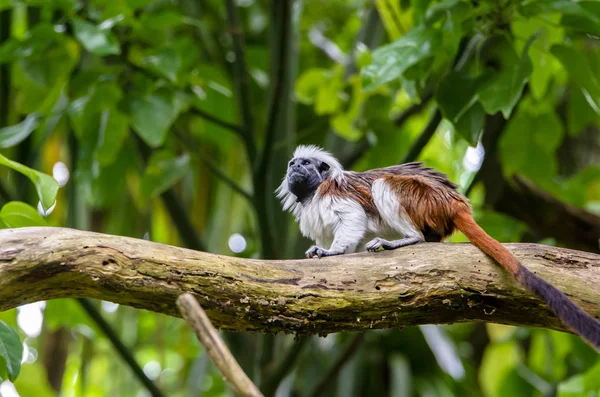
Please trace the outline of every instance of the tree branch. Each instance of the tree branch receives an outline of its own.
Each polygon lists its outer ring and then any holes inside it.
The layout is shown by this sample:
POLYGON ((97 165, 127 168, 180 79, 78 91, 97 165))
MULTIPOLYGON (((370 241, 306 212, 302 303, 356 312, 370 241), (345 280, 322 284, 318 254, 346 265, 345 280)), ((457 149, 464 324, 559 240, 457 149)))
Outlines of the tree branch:
POLYGON ((98 326, 107 337, 118 353, 121 357, 132 370, 135 376, 144 386, 153 397, 164 397, 164 395, 154 382, 148 378, 135 359, 132 353, 123 343, 120 338, 113 329, 100 314, 98 310, 94 307, 90 301, 84 298, 79 298, 77 301, 98 326))
POLYGON ((202 118, 216 125, 220 126, 233 132, 239 134, 241 133, 241 128, 238 126, 223 120, 217 117, 212 115, 209 113, 199 109, 192 106, 189 108, 189 112, 202 118))
POLYGON ((272 363, 265 368, 265 378, 262 384, 261 388, 264 392, 265 396, 274 396, 282 380, 295 368, 294 366, 297 359, 306 343, 310 340, 311 337, 303 336, 289 348, 281 359, 272 363))
POLYGON ((242 122, 240 129, 240 133, 248 156, 249 163, 254 167, 256 160, 256 145, 254 137, 254 123, 252 114, 248 78, 248 72, 245 59, 245 54, 243 44, 242 28, 239 17, 238 12, 233 0, 226 0, 227 15, 230 33, 232 38, 235 57, 233 64, 234 80, 242 122))
POLYGON ((417 139, 411 146, 408 151, 403 158, 400 163, 405 163, 415 161, 419 156, 422 151, 429 142, 433 136, 439 125, 442 119, 441 111, 437 108, 430 120, 417 139))
MULTIPOLYGON (((0 311, 37 301, 65 297, 90 297, 177 316, 174 300, 183 292, 193 292, 217 327, 228 330, 244 331, 314 333, 325 334, 334 332, 424 324, 481 321, 562 330, 566 329, 541 301, 521 287, 472 244, 426 243, 389 252, 355 254, 314 260, 256 260, 216 255, 169 246, 143 240, 61 228, 21 228, 0 230, 0 311)), ((600 317, 600 255, 534 244, 508 244, 507 246, 525 266, 572 297, 573 301, 593 316, 600 317)))
POLYGON ((346 363, 353 357, 363 340, 364 334, 362 332, 355 335, 343 352, 332 365, 326 374, 319 382, 310 395, 312 397, 318 397, 324 393, 331 382, 336 380, 339 373, 346 363))
POLYGON ((178 297, 176 303, 183 317, 195 332, 199 340, 205 348, 207 353, 224 378, 236 392, 238 395, 251 397, 255 397, 263 396, 251 380, 247 376, 239 365, 210 321, 208 317, 193 295, 189 293, 185 293, 178 297))

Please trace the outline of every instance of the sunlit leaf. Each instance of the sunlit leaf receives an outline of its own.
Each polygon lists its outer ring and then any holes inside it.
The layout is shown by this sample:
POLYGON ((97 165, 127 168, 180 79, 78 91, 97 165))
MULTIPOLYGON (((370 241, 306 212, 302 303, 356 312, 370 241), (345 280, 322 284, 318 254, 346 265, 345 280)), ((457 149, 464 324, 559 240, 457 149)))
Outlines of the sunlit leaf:
POLYGON ((153 154, 148 163, 142 179, 141 188, 142 195, 146 197, 155 197, 167 190, 184 176, 189 170, 190 158, 187 153, 178 157, 167 151, 164 151, 153 154))
POLYGON ((582 91, 587 101, 596 113, 600 114, 600 79, 597 72, 593 70, 588 60, 581 52, 570 46, 564 45, 554 45, 551 49, 552 54, 557 57, 567 70, 570 76, 582 91))
POLYGON ((526 16, 546 15, 550 13, 559 13, 562 15, 561 24, 580 31, 596 35, 600 34, 600 7, 596 1, 580 1, 578 2, 566 0, 536 0, 538 1, 526 2, 519 6, 520 13, 526 16))
POLYGON ((21 361, 23 353, 23 346, 19 337, 16 331, 4 322, 0 320, 0 380, 7 376, 10 381, 14 381, 19 375, 21 368, 21 361))
POLYGON ((408 30, 409 26, 405 24, 411 20, 403 17, 406 12, 402 12, 399 1, 393 0, 376 0, 375 5, 382 20, 389 37, 393 40, 397 39, 408 30))
POLYGON ((54 204, 59 186, 58 182, 52 177, 48 175, 32 169, 21 164, 13 161, 0 154, 0 164, 8 167, 24 175, 34 183, 38 195, 42 204, 43 209, 47 210, 54 204))
MULTIPOLYGON (((516 18, 512 20, 511 29, 516 37, 532 37, 534 34, 538 36, 537 41, 529 48, 529 53, 533 68, 529 81, 529 85, 532 95, 537 99, 542 99, 547 93, 549 85, 563 69, 560 63, 550 52, 550 47, 555 44, 564 42, 564 29, 559 25, 560 17, 558 14, 551 14, 541 18, 532 18, 528 19, 516 18)), ((515 40, 514 44, 517 51, 522 52, 527 43, 522 40, 515 40)))
POLYGON ((527 176, 533 180, 541 183, 549 181, 555 173, 557 165, 554 153, 562 139, 564 131, 560 120, 554 112, 547 112, 535 114, 525 108, 516 113, 509 123, 499 142, 500 156, 503 166, 503 172, 507 175, 518 173, 527 176))
POLYGON ((502 343, 488 345, 485 350, 479 372, 480 384, 485 395, 489 397, 504 397, 500 390, 505 379, 517 366, 520 361, 521 354, 516 341, 510 341, 502 343))
POLYGON ((524 49, 521 57, 519 58, 512 45, 503 35, 501 38, 496 39, 492 50, 494 59, 498 61, 500 65, 498 71, 494 71, 488 79, 478 87, 479 100, 485 110, 489 114, 493 114, 501 110, 505 118, 509 117, 514 107, 522 95, 522 91, 532 71, 532 65, 528 54, 528 50, 533 41, 531 39, 528 44, 524 49))
POLYGON ((103 56, 120 53, 120 46, 118 41, 114 35, 108 30, 103 30, 98 26, 90 22, 78 19, 73 19, 72 21, 76 38, 80 41, 86 50, 97 55, 103 56))
POLYGON ((21 123, 11 126, 0 128, 0 148, 6 148, 14 146, 26 139, 36 128, 39 122, 39 115, 34 113, 27 116, 21 123))
POLYGON ((25 203, 16 201, 12 201, 5 204, 0 210, 0 221, 6 228, 13 228, 37 226, 46 226, 47 224, 46 220, 40 215, 36 209, 25 203))
POLYGON ((390 44, 377 48, 372 55, 373 63, 361 70, 361 76, 366 83, 365 90, 373 90, 381 85, 399 78, 408 68, 424 60, 433 56, 438 49, 442 41, 441 33, 438 30, 426 28, 414 28, 398 40, 390 44))
POLYGON ((313 68, 305 71, 297 78, 295 86, 295 90, 298 101, 305 104, 310 104, 314 103, 320 89, 327 81, 327 69, 313 68))

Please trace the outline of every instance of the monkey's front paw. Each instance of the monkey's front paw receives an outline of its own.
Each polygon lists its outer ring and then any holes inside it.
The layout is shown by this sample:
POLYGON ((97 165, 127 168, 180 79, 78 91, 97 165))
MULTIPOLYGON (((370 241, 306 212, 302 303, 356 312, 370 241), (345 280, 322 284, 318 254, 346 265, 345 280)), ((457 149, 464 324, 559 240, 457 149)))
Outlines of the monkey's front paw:
POLYGON ((319 258, 323 257, 337 255, 342 253, 335 252, 330 250, 326 250, 321 248, 317 246, 313 246, 306 251, 306 257, 310 259, 311 258, 319 258))
POLYGON ((386 240, 381 238, 375 238, 373 239, 367 243, 365 247, 367 251, 373 252, 386 249, 389 244, 390 243, 386 240))

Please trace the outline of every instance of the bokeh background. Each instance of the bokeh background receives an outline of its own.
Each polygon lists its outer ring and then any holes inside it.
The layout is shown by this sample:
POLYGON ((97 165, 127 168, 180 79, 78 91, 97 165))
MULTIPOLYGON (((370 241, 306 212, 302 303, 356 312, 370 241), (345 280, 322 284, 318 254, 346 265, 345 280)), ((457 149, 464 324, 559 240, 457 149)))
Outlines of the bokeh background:
MULTIPOLYGON (((348 169, 360 170, 417 160, 448 174, 472 201, 477 221, 499 241, 534 242, 594 252, 600 252, 600 2, 556 0, 437 1, 433 0, 113 0, 0 0, 0 227, 61 226, 139 238, 221 254, 265 259, 301 257, 310 242, 300 236, 290 215, 282 212, 273 194, 296 144, 315 143, 333 152, 348 169)), ((222 334, 241 365, 267 396, 537 396, 597 396, 600 392, 600 357, 579 339, 565 333, 488 324, 455 324, 295 338, 291 335, 222 334)), ((183 320, 100 301, 61 299, 27 305, 1 314, 0 338, 16 332, 24 346, 20 376, 8 373, 0 356, 1 396, 224 396, 232 394, 183 320)), ((467 241, 459 233, 450 241, 467 241)))

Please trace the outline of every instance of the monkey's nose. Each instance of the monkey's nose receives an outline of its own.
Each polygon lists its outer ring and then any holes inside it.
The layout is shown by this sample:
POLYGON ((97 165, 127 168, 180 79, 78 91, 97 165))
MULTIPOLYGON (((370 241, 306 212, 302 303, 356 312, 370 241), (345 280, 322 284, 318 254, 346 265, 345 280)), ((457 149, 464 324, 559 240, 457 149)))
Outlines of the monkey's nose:
POLYGON ((302 167, 300 163, 296 163, 292 165, 292 169, 296 171, 300 171, 302 168, 302 167))

